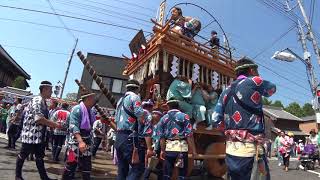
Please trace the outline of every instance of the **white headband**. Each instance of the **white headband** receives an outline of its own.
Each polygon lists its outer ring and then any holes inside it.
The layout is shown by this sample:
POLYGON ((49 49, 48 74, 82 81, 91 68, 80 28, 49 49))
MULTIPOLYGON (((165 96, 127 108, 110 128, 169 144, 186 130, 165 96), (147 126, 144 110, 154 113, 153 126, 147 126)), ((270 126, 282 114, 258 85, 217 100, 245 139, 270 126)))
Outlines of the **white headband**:
POLYGON ((95 93, 91 93, 81 96, 81 99, 91 96, 95 95, 95 93))
POLYGON ((127 84, 126 87, 137 87, 137 88, 141 86, 134 84, 127 84))
POLYGON ((50 84, 40 84, 40 87, 45 86, 54 87, 50 84))

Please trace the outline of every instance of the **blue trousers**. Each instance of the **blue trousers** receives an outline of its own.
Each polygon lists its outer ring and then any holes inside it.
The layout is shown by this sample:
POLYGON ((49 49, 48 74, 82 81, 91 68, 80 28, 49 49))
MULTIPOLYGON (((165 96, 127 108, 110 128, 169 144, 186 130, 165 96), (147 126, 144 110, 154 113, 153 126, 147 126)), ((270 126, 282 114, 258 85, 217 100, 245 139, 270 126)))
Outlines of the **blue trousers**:
POLYGON ((179 173, 178 180, 184 180, 187 174, 188 164, 188 156, 187 152, 179 153, 181 152, 170 152, 166 151, 165 159, 164 164, 163 176, 163 180, 171 180, 172 175, 174 167, 175 164, 177 159, 180 155, 180 154, 182 155, 183 163, 184 164, 183 168, 179 168, 179 173))
MULTIPOLYGON (((227 154, 226 155, 226 162, 228 173, 229 177, 230 175, 231 180, 250 180, 253 166, 254 161, 254 157, 242 157, 234 156, 227 154)), ((267 159, 265 155, 262 156, 264 157, 262 157, 265 163, 265 166, 268 173, 268 179, 270 180, 270 176, 269 169, 267 162, 267 159)))
MULTIPOLYGON (((156 167, 156 172, 153 173, 156 173, 158 178, 156 179, 158 180, 162 180, 163 178, 163 168, 162 163, 163 162, 159 161, 156 167)), ((151 169, 147 168, 146 167, 144 172, 143 179, 145 180, 149 180, 151 173, 152 172, 151 169)), ((159 158, 160 156, 160 150, 156 150, 156 153, 159 158)))
POLYGON ((129 137, 129 134, 121 133, 117 133, 116 136, 115 146, 118 160, 118 173, 117 180, 138 180, 143 173, 144 171, 144 159, 145 158, 141 157, 143 151, 141 151, 139 145, 138 140, 139 139, 135 138, 136 146, 139 150, 139 155, 140 163, 138 164, 132 164, 131 162, 132 158, 133 146, 133 137, 129 137))
POLYGON ((92 156, 95 157, 101 143, 102 139, 103 138, 98 137, 94 137, 94 144, 92 148, 92 156))

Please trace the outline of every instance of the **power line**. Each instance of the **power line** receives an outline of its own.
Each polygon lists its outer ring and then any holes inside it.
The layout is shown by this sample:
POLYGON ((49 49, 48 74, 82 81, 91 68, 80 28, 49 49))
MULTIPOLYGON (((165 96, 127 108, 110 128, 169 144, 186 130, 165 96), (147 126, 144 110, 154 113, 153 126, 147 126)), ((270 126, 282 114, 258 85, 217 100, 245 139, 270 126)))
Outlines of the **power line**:
POLYGON ((254 59, 256 63, 265 69, 269 71, 275 75, 289 82, 294 84, 299 87, 308 91, 309 93, 309 89, 307 89, 303 86, 294 81, 293 81, 290 79, 276 72, 272 69, 268 67, 267 66, 262 64, 257 61, 258 60, 253 58, 253 61, 254 59))
POLYGON ((143 16, 150 18, 150 15, 135 11, 126 9, 126 8, 117 7, 107 4, 91 0, 86 0, 89 2, 90 2, 101 5, 108 7, 122 10, 133 13, 142 15, 143 16))
POLYGON ((48 53, 52 54, 63 55, 69 56, 71 54, 60 52, 50 51, 48 50, 38 49, 25 47, 21 46, 9 45, 5 44, 1 44, 2 46, 15 48, 27 50, 31 51, 40 52, 48 53))
POLYGON ((61 17, 58 15, 57 14, 53 6, 50 1, 51 0, 47 0, 48 3, 50 7, 54 13, 57 17, 58 19, 64 27, 75 40, 77 39, 75 36, 66 25, 63 21, 61 17))
POLYGON ((100 15, 104 15, 109 17, 113 17, 119 19, 131 22, 137 24, 145 26, 149 26, 149 24, 139 22, 131 19, 126 16, 121 16, 115 15, 111 13, 105 12, 107 11, 97 10, 97 8, 89 8, 88 5, 78 4, 80 3, 74 3, 67 1, 64 2, 57 2, 59 3, 67 6, 74 7, 76 8, 85 10, 96 13, 100 15))
MULTIPOLYGON (((13 19, 5 18, 0 18, 0 20, 9 21, 25 23, 35 25, 48 27, 52 28, 63 29, 65 28, 63 27, 52 25, 45 24, 33 22, 29 21, 13 19)), ((99 34, 85 31, 76 29, 68 28, 72 31, 81 33, 90 35, 102 37, 109 38, 117 40, 126 42, 130 42, 130 41, 116 37, 108 35, 99 34)))
POLYGON ((141 6, 141 5, 130 2, 125 1, 121 0, 114 0, 114 1, 129 5, 137 7, 148 10, 153 12, 157 12, 155 10, 147 7, 141 6))
MULTIPOLYGON (((298 76, 296 68, 295 70, 293 70, 294 73, 288 71, 289 67, 286 67, 286 69, 282 68, 282 66, 277 66, 278 70, 279 68, 281 72, 286 72, 292 76, 297 78, 299 82, 304 83, 306 82, 304 81, 302 81, 301 78, 302 77, 304 76, 304 74, 302 75, 302 74, 299 76, 298 76)), ((273 68, 274 67, 279 64, 272 64, 275 62, 271 61, 269 62, 273 68)), ((260 59, 256 59, 258 58, 255 59, 260 61, 260 59)), ((237 48, 235 49, 239 49, 241 48, 237 48)), ((241 54, 240 52, 237 53, 241 54)), ((245 53, 248 54, 250 53, 245 53)), ((281 75, 284 76, 286 75, 281 75)), ((264 60, 263 62, 265 62, 264 60)))
POLYGON ((316 1, 315 0, 311 0, 312 9, 311 7, 310 10, 310 24, 312 25, 314 15, 315 3, 316 1))
POLYGON ((143 23, 127 18, 126 17, 128 16, 122 17, 124 16, 118 16, 104 11, 98 10, 95 8, 88 8, 87 5, 85 5, 77 3, 73 3, 68 1, 63 1, 65 2, 57 2, 59 3, 67 6, 74 7, 80 9, 85 10, 96 13, 96 14, 103 15, 110 17, 113 17, 119 19, 128 21, 132 23, 138 24, 144 26, 148 26, 149 28, 149 24, 143 23))
POLYGON ((272 1, 271 4, 264 0, 258 0, 258 2, 262 3, 264 5, 268 8, 273 10, 277 12, 291 20, 292 22, 297 23, 295 19, 291 19, 293 18, 291 17, 285 12, 278 8, 280 7, 275 5, 277 4, 274 4, 272 1))
MULTIPOLYGON (((135 28, 127 26, 111 23, 104 22, 90 19, 84 18, 73 16, 62 14, 56 13, 60 16, 69 18, 74 19, 90 22, 95 23, 111 26, 117 27, 120 28, 129 30, 140 31, 140 29, 135 28)), ((12 9, 27 11, 32 12, 40 13, 44 14, 55 15, 55 14, 50 12, 38 10, 25 8, 17 7, 13 6, 1 5, 0 3, 0 7, 12 9)), ((152 34, 152 32, 146 31, 144 31, 144 32, 152 34)))
POLYGON ((203 31, 205 29, 213 23, 216 21, 214 20, 212 20, 212 21, 202 28, 201 31, 203 31))
MULTIPOLYGON (((304 22, 304 20, 295 13, 290 10, 291 11, 286 11, 283 7, 286 5, 278 1, 274 0, 269 1, 265 0, 259 0, 257 1, 261 2, 269 8, 271 8, 282 15, 286 16, 289 19, 293 22, 297 24, 297 22, 298 18, 301 22, 304 22)), ((314 33, 317 38, 319 39, 319 34, 316 30, 314 33)))
POLYGON ((290 90, 290 91, 299 95, 303 95, 307 96, 311 98, 313 96, 309 95, 311 94, 301 93, 301 91, 299 91, 288 86, 287 86, 280 84, 276 84, 277 86, 282 87, 288 90, 290 90))
POLYGON ((292 80, 284 76, 283 76, 280 74, 276 72, 270 68, 256 61, 257 64, 263 67, 279 77, 280 77, 292 83, 301 88, 309 91, 309 89, 308 89, 292 80))
POLYGON ((285 98, 289 99, 295 102, 301 102, 299 103, 304 104, 307 102, 304 102, 298 99, 293 98, 283 94, 281 95, 278 94, 278 96, 280 96, 281 98, 281 96, 285 98))
MULTIPOLYGON (((68 5, 66 6, 71 6, 80 9, 87 10, 91 11, 100 15, 105 15, 109 17, 114 17, 118 19, 129 21, 131 23, 137 24, 142 26, 147 27, 149 28, 150 26, 149 24, 137 22, 130 19, 116 16, 112 15, 113 14, 106 13, 99 11, 94 10, 89 8, 84 7, 80 7, 73 5, 69 4, 71 3, 67 4, 61 2, 61 4, 68 5)), ((62 10, 62 9, 55 8, 55 10, 61 12, 73 15, 76 15, 92 19, 102 21, 113 23, 116 23, 112 21, 109 21, 111 20, 106 21, 103 19, 102 19, 95 17, 90 16, 75 12, 71 11, 62 10)), ((27 3, 33 6, 36 6, 44 8, 49 8, 51 7, 41 5, 28 2, 27 3)))
MULTIPOLYGON (((137 20, 144 22, 151 23, 150 21, 140 18, 119 12, 113 11, 114 10, 109 10, 104 8, 92 5, 81 3, 70 0, 67 1, 63 0, 56 0, 54 1, 59 3, 63 2, 61 3, 73 4, 73 6, 80 6, 89 8, 89 10, 95 9, 100 11, 98 12, 105 12, 103 13, 108 12, 113 13, 119 16, 126 17, 137 20)), ((111 15, 115 16, 112 14, 111 14, 111 15)))
POLYGON ((294 25, 291 26, 287 31, 282 34, 276 39, 268 46, 263 49, 252 58, 254 59, 258 57, 262 54, 268 50, 272 47, 279 41, 284 37, 296 27, 295 23, 294 25))

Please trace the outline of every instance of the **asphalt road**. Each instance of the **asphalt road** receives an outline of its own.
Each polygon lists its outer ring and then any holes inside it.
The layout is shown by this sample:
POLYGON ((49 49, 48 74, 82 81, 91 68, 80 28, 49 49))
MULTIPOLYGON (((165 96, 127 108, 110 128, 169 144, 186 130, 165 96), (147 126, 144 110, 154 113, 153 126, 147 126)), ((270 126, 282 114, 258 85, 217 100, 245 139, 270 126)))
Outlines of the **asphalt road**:
MULTIPOLYGON (((309 171, 297 170, 295 168, 298 161, 295 159, 291 159, 289 171, 287 172, 283 171, 282 167, 278 167, 278 163, 276 159, 272 158, 269 162, 270 165, 271 177, 272 180, 320 180, 320 168, 313 171, 309 171)), ((0 180, 15 180, 15 171, 16 157, 19 151, 20 150, 15 151, 4 149, 6 145, 7 141, 4 135, 0 133, 0 180)), ((109 154, 105 152, 99 151, 97 155, 97 159, 93 160, 93 164, 92 179, 95 180, 105 179, 108 180, 114 180, 116 176, 116 166, 113 165, 111 158, 109 154)), ((63 163, 58 164, 50 160, 51 152, 47 151, 45 159, 45 165, 47 169, 48 175, 53 178, 61 179, 61 174, 63 170, 63 163)), ((36 166, 34 161, 25 161, 23 171, 23 175, 26 180, 36 180, 40 179, 37 170, 36 166)), ((209 178, 201 176, 202 177, 195 177, 189 178, 192 180, 213 180, 217 178, 209 178)), ((18 146, 17 149, 20 149, 20 143, 17 143, 18 146)), ((78 173, 77 179, 81 179, 78 173)))
MULTIPOLYGON (((0 180, 15 180, 15 172, 16 158, 20 148, 21 144, 17 143, 17 151, 10 150, 3 148, 7 145, 7 141, 4 134, 0 134, 0 180)), ((110 155, 105 152, 100 151, 97 155, 97 159, 93 160, 93 164, 92 179, 95 180, 105 179, 108 180, 114 180, 116 176, 116 172, 117 168, 114 166, 110 155)), ((61 175, 63 171, 63 167, 64 167, 63 163, 56 163, 51 160, 51 152, 46 150, 45 164, 49 177, 54 178, 61 179, 61 175)), ((24 164, 23 171, 23 176, 25 180, 40 180, 39 175, 34 161, 28 161, 26 160, 24 164)), ((81 179, 79 173, 75 176, 79 178, 76 179, 81 179)), ((61 153, 60 159, 63 158, 61 153)))

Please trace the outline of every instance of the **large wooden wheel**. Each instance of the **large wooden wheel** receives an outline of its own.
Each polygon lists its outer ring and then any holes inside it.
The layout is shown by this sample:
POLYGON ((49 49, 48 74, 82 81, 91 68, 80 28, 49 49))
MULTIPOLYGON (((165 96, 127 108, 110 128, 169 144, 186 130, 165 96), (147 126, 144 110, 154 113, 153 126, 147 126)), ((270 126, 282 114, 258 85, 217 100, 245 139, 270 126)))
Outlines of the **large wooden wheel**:
MULTIPOLYGON (((204 165, 208 172, 213 176, 218 177, 222 177, 227 172, 227 168, 225 163, 225 159, 205 159, 204 161, 204 165)), ((219 143, 217 142, 218 143, 213 143, 211 144, 206 148, 205 155, 212 155, 225 154, 226 150, 226 146, 224 142, 219 143)))

